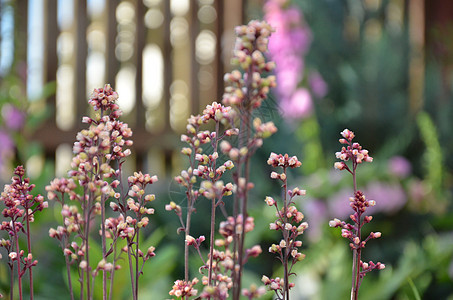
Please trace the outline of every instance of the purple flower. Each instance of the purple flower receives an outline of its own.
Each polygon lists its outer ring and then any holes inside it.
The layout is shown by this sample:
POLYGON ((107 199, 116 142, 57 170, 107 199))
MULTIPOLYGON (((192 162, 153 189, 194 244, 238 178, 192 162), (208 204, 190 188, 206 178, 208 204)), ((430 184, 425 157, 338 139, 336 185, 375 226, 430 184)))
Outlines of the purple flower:
POLYGON ((310 88, 313 92, 314 95, 319 98, 323 98, 327 93, 328 92, 328 88, 326 83, 318 72, 312 72, 309 76, 309 82, 310 88))
POLYGON ((17 131, 21 129, 23 127, 25 119, 25 113, 14 106, 10 104, 5 104, 2 109, 2 115, 6 126, 10 129, 17 131))
POLYGON ((375 200, 378 205, 373 207, 369 207, 367 212, 370 215, 380 212, 387 214, 391 214, 398 211, 406 204, 407 200, 407 196, 405 192, 401 186, 397 183, 390 183, 375 181, 368 184, 364 191, 365 196, 369 200, 375 200))
POLYGON ((351 213, 351 209, 349 205, 349 198, 354 196, 354 190, 351 188, 344 188, 339 191, 329 198, 328 205, 329 214, 329 218, 336 217, 340 219, 344 219, 348 217, 351 213))
POLYGON ((388 169, 390 173, 398 177, 399 178, 405 178, 409 176, 412 170, 412 167, 410 163, 405 157, 399 156, 394 156, 389 160, 388 165, 388 169))
POLYGON ((304 88, 299 88, 288 98, 282 98, 281 105, 282 114, 286 117, 297 119, 298 118, 303 118, 307 117, 312 114, 313 109, 313 105, 311 96, 308 90, 304 88))
POLYGON ((2 130, 0 130, 0 146, 1 144, 0 151, 0 170, 3 171, 7 164, 10 159, 12 158, 14 149, 14 143, 10 136, 6 131, 2 130))
POLYGON ((322 200, 314 199, 300 201, 308 221, 311 229, 307 232, 308 238, 312 241, 317 241, 321 238, 322 232, 322 228, 325 224, 325 220, 327 219, 327 208, 325 204, 322 200))
MULTIPOLYGON (((276 31, 269 40, 269 54, 276 64, 275 72, 277 79, 276 93, 280 103, 279 104, 280 110, 285 118, 295 120, 308 117, 312 114, 313 110, 312 98, 309 90, 299 86, 304 78, 305 68, 304 56, 308 53, 312 39, 312 34, 310 28, 305 24, 302 12, 295 6, 291 6, 287 5, 289 1, 281 0, 268 0, 265 5, 264 9, 265 13, 265 18, 276 31)), ((315 96, 320 98, 326 95, 327 90, 327 86, 318 73, 315 73, 315 77, 310 82, 310 86, 315 96)))

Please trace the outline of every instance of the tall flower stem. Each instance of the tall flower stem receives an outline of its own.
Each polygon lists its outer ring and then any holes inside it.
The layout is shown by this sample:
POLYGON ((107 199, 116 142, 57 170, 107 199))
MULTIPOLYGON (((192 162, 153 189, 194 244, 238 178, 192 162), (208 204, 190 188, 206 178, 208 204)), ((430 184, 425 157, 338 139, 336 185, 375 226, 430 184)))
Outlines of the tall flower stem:
POLYGON ((74 296, 73 291, 72 282, 70 268, 70 264, 68 256, 65 256, 66 267, 66 271, 68 279, 68 283, 69 287, 70 295, 71 300, 74 300, 74 296))
POLYGON ((10 299, 14 299, 14 271, 13 273, 14 269, 14 266, 11 262, 10 267, 10 299))
MULTIPOLYGON (((215 231, 215 223, 216 201, 217 197, 213 197, 212 200, 211 206, 210 237, 210 254, 208 274, 208 285, 211 286, 212 284, 213 262, 214 245, 215 231)), ((220 127, 219 121, 216 121, 215 128, 215 138, 213 142, 213 150, 216 154, 218 149, 219 135, 220 127)), ((212 169, 215 173, 216 167, 216 160, 214 160, 212 165, 212 169)), ((214 184, 217 179, 215 177, 210 181, 214 184)))
MULTIPOLYGON (((16 250, 17 257, 16 258, 16 265, 18 277, 18 288, 19 296, 20 300, 24 299, 23 298, 22 291, 22 278, 20 262, 20 252, 18 236, 18 232, 14 229, 14 231, 16 250)), ((15 229, 15 223, 13 220, 13 225, 15 229)))
MULTIPOLYGON (((351 300, 358 300, 358 296, 360 273, 361 247, 353 250, 353 256, 352 277, 351 300)), ((352 169, 351 173, 353 178, 354 194, 355 195, 357 191, 357 176, 356 178, 357 163, 355 159, 352 159, 352 169)), ((361 215, 360 211, 356 212, 357 218, 356 231, 356 235, 361 242, 361 215)))
POLYGON ((329 226, 336 228, 338 227, 342 228, 342 236, 350 241, 350 245, 353 255, 351 293, 351 300, 357 300, 361 282, 366 273, 376 269, 381 270, 385 268, 385 265, 379 262, 375 264, 371 260, 368 264, 361 261, 362 250, 368 240, 381 237, 381 232, 371 232, 367 238, 363 240, 361 234, 361 229, 364 224, 368 223, 372 220, 372 216, 364 215, 367 208, 376 204, 375 200, 367 200, 362 192, 357 189, 357 169, 358 165, 364 162, 372 162, 373 158, 368 154, 368 150, 362 148, 360 144, 356 142, 352 142, 355 136, 354 132, 350 131, 348 128, 339 133, 344 137, 338 140, 343 145, 340 152, 336 152, 336 158, 342 160, 339 162, 335 162, 334 167, 339 170, 345 170, 352 174, 354 191, 354 196, 350 198, 350 205, 354 212, 350 217, 352 224, 347 223, 336 218, 333 220, 329 221, 329 226), (351 168, 345 163, 350 160, 351 162, 351 168))
MULTIPOLYGON (((239 196, 236 200, 241 206, 241 211, 243 223, 238 241, 237 240, 238 247, 237 261, 234 263, 239 266, 239 270, 235 273, 233 295, 233 299, 239 299, 240 295, 243 267, 243 261, 245 234, 245 222, 248 216, 247 209, 247 204, 248 196, 247 187, 249 179, 250 167, 250 158, 247 153, 237 168, 238 172, 237 179, 244 178, 244 190, 239 192, 239 196)), ((241 123, 239 136, 240 140, 239 143, 239 149, 246 147, 250 139, 251 132, 250 119, 251 112, 247 109, 241 116, 241 123)), ((234 219, 237 220, 237 213, 234 219)), ((248 85, 248 90, 251 88, 248 85)), ((237 186, 238 182, 236 182, 237 186)))
POLYGON ((210 236, 210 257, 209 262, 208 281, 208 285, 211 286, 212 284, 213 263, 214 240, 215 226, 215 217, 216 203, 216 199, 215 196, 212 200, 211 207, 211 226, 210 231, 211 229, 210 236))
MULTIPOLYGON (((283 254, 284 276, 284 295, 284 299, 289 300, 289 279, 288 264, 290 245, 289 237, 289 233, 287 230, 283 230, 283 235, 287 246, 288 247, 284 248, 283 254)), ((284 208, 283 212, 284 218, 284 224, 288 223, 287 210, 288 212, 287 190, 287 184, 286 167, 283 167, 283 174, 285 174, 283 182, 283 197, 284 208)))
POLYGON ((140 228, 136 227, 136 237, 135 264, 135 293, 134 298, 135 300, 138 299, 138 287, 140 271, 139 268, 139 234, 140 228))
MULTIPOLYGON (((87 299, 90 299, 91 293, 91 282, 90 284, 91 278, 90 274, 89 243, 90 221, 91 216, 91 212, 92 202, 91 204, 92 195, 89 195, 88 200, 88 201, 85 206, 84 210, 85 216, 85 230, 84 234, 85 246, 86 271, 86 283, 87 295, 87 299)), ((85 196, 87 192, 87 188, 85 186, 85 194, 84 192, 85 196)))
MULTIPOLYGON (((102 195, 101 198, 101 230, 102 250, 102 256, 104 260, 107 256, 106 243, 105 214, 105 200, 106 200, 104 195, 102 195)), ((103 296, 103 300, 107 300, 107 271, 103 270, 102 273, 102 278, 103 296)))
POLYGON ((128 243, 128 253, 129 269, 131 280, 131 285, 132 289, 133 299, 136 300, 136 296, 134 279, 134 275, 132 259, 132 250, 133 250, 129 242, 128 243))
MULTIPOLYGON (((28 202, 25 208, 26 214, 26 218, 27 236, 27 247, 28 253, 31 253, 31 244, 30 229, 30 225, 28 207, 28 202)), ((29 267, 29 272, 30 296, 30 300, 33 300, 33 278, 32 269, 33 268, 29 267)))

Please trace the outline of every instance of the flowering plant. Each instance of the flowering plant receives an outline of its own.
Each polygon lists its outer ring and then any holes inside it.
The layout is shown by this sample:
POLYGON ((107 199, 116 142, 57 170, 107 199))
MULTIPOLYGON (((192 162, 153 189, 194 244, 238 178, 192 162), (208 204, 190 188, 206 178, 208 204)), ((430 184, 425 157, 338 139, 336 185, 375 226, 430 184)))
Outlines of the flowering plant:
POLYGON ((94 118, 84 117, 83 122, 89 124, 89 128, 79 132, 73 148, 74 156, 71 165, 73 169, 68 174, 70 178, 54 179, 47 188, 49 200, 56 200, 62 207, 63 224, 56 229, 49 229, 49 235, 58 240, 65 256, 68 280, 71 298, 74 299, 71 276, 71 265, 78 269, 81 297, 93 298, 92 280, 102 271, 103 299, 112 298, 115 270, 121 267, 118 263, 120 255, 117 250, 118 241, 122 239, 126 241, 126 245, 122 250, 127 253, 133 299, 138 298, 138 282, 144 264, 149 258, 154 256, 154 247, 149 247, 145 254, 139 247, 139 238, 140 230, 149 224, 149 215, 154 213, 154 209, 147 207, 147 203, 155 199, 154 194, 146 194, 145 189, 158 180, 156 176, 135 172, 133 176, 129 176, 126 184, 123 180, 122 167, 126 157, 131 154, 131 150, 126 148, 132 145, 132 132, 128 125, 118 120, 122 113, 116 102, 118 95, 108 84, 103 88, 95 89, 88 102, 97 112, 94 118), (91 234, 96 220, 96 216, 100 216, 100 234, 102 249, 102 258, 94 268, 90 260, 90 248, 91 234), (107 218, 106 213, 107 202, 113 211, 119 213, 118 217, 107 218), (106 282, 110 279, 109 288, 106 282), (69 198, 70 205, 65 198, 69 198))
POLYGON ((362 261, 362 250, 370 239, 375 239, 381 237, 381 232, 372 232, 364 240, 361 235, 362 226, 372 221, 372 216, 364 214, 367 208, 376 204, 375 200, 367 200, 362 192, 357 189, 357 166, 364 162, 372 162, 373 158, 368 154, 368 150, 362 148, 360 144, 352 141, 356 135, 350 130, 346 129, 340 133, 344 137, 339 140, 340 144, 347 145, 342 147, 341 151, 336 153, 336 158, 342 160, 334 165, 337 170, 346 170, 353 176, 354 196, 350 198, 350 205, 354 212, 350 217, 353 223, 349 224, 336 218, 328 223, 332 227, 338 227, 342 228, 342 237, 347 238, 350 242, 350 247, 353 252, 352 283, 351 294, 351 299, 358 300, 358 292, 364 276, 369 272, 376 269, 384 269, 385 265, 379 262, 375 264, 371 261, 368 263, 362 261), (351 160, 351 166, 348 166, 346 162, 351 160))
POLYGON ((14 299, 14 263, 16 266, 19 298, 23 300, 22 282, 22 278, 28 270, 29 276, 30 300, 34 298, 33 291, 33 278, 32 267, 36 266, 38 261, 33 258, 31 247, 31 238, 30 223, 34 221, 34 217, 35 213, 48 207, 47 201, 44 201, 44 197, 40 195, 34 197, 29 193, 34 189, 35 185, 30 183, 30 179, 25 177, 25 169, 21 166, 16 167, 11 185, 5 185, 4 190, 1 194, 0 201, 4 203, 5 207, 2 212, 3 217, 11 221, 3 221, 0 226, 0 230, 8 232, 9 239, 1 239, 0 246, 6 249, 8 256, 8 266, 10 270, 10 299, 14 299), (21 247, 19 241, 20 232, 26 234, 27 244, 26 253, 21 247))
POLYGON ((305 258, 304 254, 298 252, 298 248, 302 246, 302 242, 296 240, 299 235, 303 234, 308 227, 308 223, 303 221, 304 215, 294 206, 293 198, 297 196, 305 195, 305 190, 301 190, 297 187, 288 191, 287 174, 287 169, 300 167, 301 163, 296 156, 290 157, 286 154, 284 155, 271 153, 267 163, 274 167, 280 167, 284 170, 280 174, 274 171, 271 174, 271 178, 281 181, 283 190, 282 195, 282 203, 280 209, 276 200, 271 197, 266 197, 265 201, 267 205, 276 208, 276 221, 270 224, 270 230, 282 231, 283 238, 279 244, 272 244, 268 252, 275 253, 282 264, 284 269, 284 278, 273 278, 269 279, 266 275, 262 277, 262 281, 269 289, 274 291, 278 299, 289 299, 290 295, 289 291, 295 284, 289 282, 289 276, 295 274, 291 271, 294 265, 305 258))

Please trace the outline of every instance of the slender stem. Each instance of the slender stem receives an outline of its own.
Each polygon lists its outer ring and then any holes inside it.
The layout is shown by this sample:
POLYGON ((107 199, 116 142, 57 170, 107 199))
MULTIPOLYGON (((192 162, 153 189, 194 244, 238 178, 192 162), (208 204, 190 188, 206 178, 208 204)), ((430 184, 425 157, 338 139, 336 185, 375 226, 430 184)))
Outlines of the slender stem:
POLYGON ((84 281, 85 271, 82 269, 79 281, 81 286, 80 289, 81 287, 80 296, 80 300, 83 300, 84 298, 84 281))
MULTIPOLYGON (((185 232, 186 236, 191 234, 190 233, 191 214, 192 212, 192 205, 191 200, 189 195, 188 198, 188 209, 186 219, 185 232)), ((189 247, 186 242, 185 244, 184 250, 185 268, 185 281, 188 282, 189 280, 189 247)), ((187 194, 190 195, 190 192, 187 194)))
MULTIPOLYGON (((136 227, 136 242, 135 261, 135 298, 133 299, 138 299, 138 285, 140 273, 139 266, 139 250, 140 252, 139 245, 139 232, 140 228, 136 227)), ((140 218, 139 216, 138 220, 140 218)))
MULTIPOLYGON (((106 200, 104 195, 102 195, 101 198, 101 230, 102 250, 102 255, 103 259, 106 259, 107 254, 106 245, 106 239, 105 218, 105 200, 106 200)), ((102 278, 103 296, 103 300, 107 300, 107 273, 104 269, 102 272, 103 274, 102 278)))
POLYGON ((214 241, 215 221, 215 205, 216 201, 215 196, 212 200, 211 215, 211 223, 210 242, 210 257, 209 262, 208 281, 208 286, 212 286, 213 260, 214 241))
POLYGON ((71 277, 70 268, 69 257, 66 255, 65 254, 66 269, 68 280, 69 289, 70 293, 71 300, 74 300, 74 296, 73 292, 72 281, 71 277))
MULTIPOLYGON (((284 253, 283 261, 284 267, 284 286, 285 290, 283 294, 284 298, 286 294, 286 300, 289 300, 289 274, 288 269, 289 245, 289 232, 285 229, 283 229, 283 233, 286 244, 286 247, 283 249, 284 253)), ((287 186, 286 167, 283 167, 283 174, 285 174, 285 178, 283 181, 283 190, 284 212, 284 224, 285 226, 288 221, 287 212, 288 208, 287 193, 287 186)))
POLYGON ((93 199, 92 195, 89 195, 88 200, 88 205, 85 206, 85 231, 84 235, 85 243, 85 251, 87 274, 86 282, 87 286, 87 297, 90 297, 91 293, 90 274, 89 245, 89 234, 90 226, 91 204, 91 199, 93 199))
MULTIPOLYGON (((243 254, 244 250, 245 230, 245 223, 247 219, 248 215, 247 210, 247 206, 248 194, 247 187, 249 179, 250 167, 250 156, 247 154, 244 158, 244 170, 243 168, 245 182, 244 185, 244 190, 240 192, 240 197, 242 197, 241 209, 243 225, 238 245, 238 259, 239 271, 238 269, 235 285, 236 288, 233 292, 233 299, 237 300, 240 298, 241 286, 241 282, 243 267, 243 254)), ((241 124, 241 130, 244 130, 245 125, 245 140, 244 138, 240 141, 242 145, 239 147, 244 147, 250 139, 251 132, 250 121, 250 117, 251 113, 248 109, 243 115, 243 118, 241 124)), ((248 90, 250 90, 250 85, 248 85, 248 90)), ((251 76, 251 72, 249 72, 249 77, 251 76)))
MULTIPOLYGON (((353 250, 353 256, 352 277, 351 300, 357 300, 358 298, 359 281, 360 269, 360 265, 361 253, 360 248, 353 250)), ((356 173, 357 163, 354 158, 352 161, 352 173, 354 189, 354 198, 357 191, 357 182, 356 173)), ((356 236, 359 237, 361 243, 361 214, 357 211, 356 215, 358 223, 357 222, 356 236)))
POLYGON ((16 248, 16 252, 17 256, 16 259, 17 265, 18 283, 18 288, 19 296, 20 300, 24 299, 23 298, 22 291, 22 279, 20 263, 20 251, 18 237, 18 232, 16 232, 15 227, 15 222, 13 221, 14 232, 16 248))
MULTIPOLYGON (((25 218, 26 216, 27 235, 27 241, 28 253, 31 253, 31 246, 30 227, 29 217, 28 206, 28 202, 25 208, 26 213, 25 218)), ((32 268, 30 265, 29 269, 29 273, 30 295, 30 300, 33 300, 34 296, 33 287, 33 279, 32 268)))
POLYGON ((10 299, 14 299, 14 266, 12 262, 10 263, 12 264, 8 263, 10 267, 10 299))
POLYGON ((113 291, 113 287, 114 277, 117 258, 116 255, 117 254, 116 239, 113 242, 113 262, 112 271, 110 277, 109 297, 109 300, 113 299, 112 298, 113 291))
POLYGON ((129 270, 130 271, 131 283, 133 298, 135 300, 136 300, 135 285, 134 280, 134 276, 132 260, 132 255, 131 251, 133 250, 130 242, 128 240, 128 246, 127 244, 128 252, 129 270))

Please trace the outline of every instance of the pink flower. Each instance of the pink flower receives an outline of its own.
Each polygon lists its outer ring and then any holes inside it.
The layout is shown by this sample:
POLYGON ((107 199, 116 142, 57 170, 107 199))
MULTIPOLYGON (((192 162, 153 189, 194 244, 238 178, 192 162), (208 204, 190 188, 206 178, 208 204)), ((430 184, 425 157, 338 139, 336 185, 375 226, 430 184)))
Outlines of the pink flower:
POLYGON ((280 108, 284 117, 287 117, 292 119, 296 119, 305 118, 312 114, 313 109, 313 105, 311 96, 308 90, 304 88, 299 88, 288 98, 282 98, 282 101, 280 103, 280 108))
POLYGON ((16 131, 20 130, 23 126, 25 121, 25 113, 14 106, 10 104, 5 104, 2 108, 2 114, 5 124, 8 128, 16 131))

